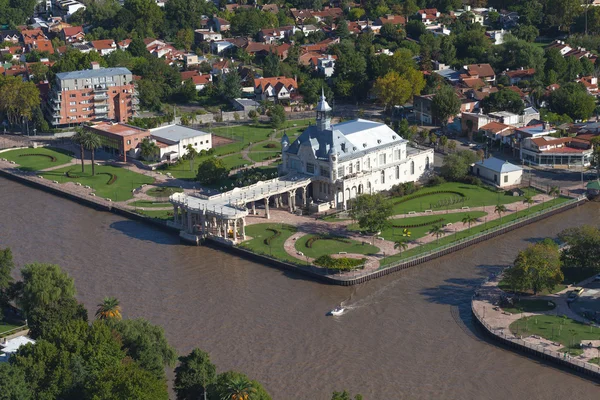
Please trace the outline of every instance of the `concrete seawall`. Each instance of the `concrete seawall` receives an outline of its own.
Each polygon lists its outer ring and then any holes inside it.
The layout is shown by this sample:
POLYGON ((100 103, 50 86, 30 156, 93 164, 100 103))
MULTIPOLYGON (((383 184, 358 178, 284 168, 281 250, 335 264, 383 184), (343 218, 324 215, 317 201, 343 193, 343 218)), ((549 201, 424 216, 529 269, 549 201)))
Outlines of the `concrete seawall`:
MULTIPOLYGON (((404 262, 366 274, 354 277, 344 277, 326 273, 322 268, 309 265, 295 264, 275 259, 265 255, 255 253, 238 246, 230 246, 209 238, 204 242, 236 255, 283 270, 298 273, 324 283, 345 286, 350 286, 358 284, 418 265, 514 230, 545 218, 576 207, 586 201, 582 199, 557 206, 535 216, 460 242, 422 256, 418 256, 404 262)), ((102 199, 92 196, 87 196, 67 191, 52 182, 18 170, 0 168, 0 176, 4 177, 70 200, 97 210, 111 212, 121 216, 147 224, 174 234, 180 234, 178 229, 168 226, 164 222, 135 213, 115 203, 109 203, 102 199)))

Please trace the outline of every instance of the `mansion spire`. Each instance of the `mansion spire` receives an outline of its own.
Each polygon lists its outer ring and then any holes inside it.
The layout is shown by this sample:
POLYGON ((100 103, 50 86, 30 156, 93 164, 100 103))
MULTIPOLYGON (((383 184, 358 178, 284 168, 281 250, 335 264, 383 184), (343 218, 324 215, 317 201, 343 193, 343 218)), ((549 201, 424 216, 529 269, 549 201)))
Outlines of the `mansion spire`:
POLYGON ((317 105, 316 112, 316 124, 319 131, 327 130, 331 128, 331 113, 332 109, 327 102, 324 94, 324 90, 322 87, 322 94, 320 99, 317 105))

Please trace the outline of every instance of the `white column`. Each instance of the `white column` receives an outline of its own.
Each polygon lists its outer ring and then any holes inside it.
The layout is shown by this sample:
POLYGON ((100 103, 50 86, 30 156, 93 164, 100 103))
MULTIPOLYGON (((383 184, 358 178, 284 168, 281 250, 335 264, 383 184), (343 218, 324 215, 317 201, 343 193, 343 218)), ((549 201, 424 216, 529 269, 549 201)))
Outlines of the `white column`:
POLYGON ((254 201, 252 201, 252 214, 255 215, 256 215, 256 206, 255 208, 256 202, 254 201))
POLYGON ((246 227, 245 218, 241 218, 241 232, 242 240, 246 240, 245 225, 246 227))
POLYGON ((270 219, 269 206, 269 196, 268 196, 264 198, 265 208, 265 214, 267 219, 270 219))
POLYGON ((234 219, 233 222, 233 241, 236 242, 237 240, 237 219, 234 219))

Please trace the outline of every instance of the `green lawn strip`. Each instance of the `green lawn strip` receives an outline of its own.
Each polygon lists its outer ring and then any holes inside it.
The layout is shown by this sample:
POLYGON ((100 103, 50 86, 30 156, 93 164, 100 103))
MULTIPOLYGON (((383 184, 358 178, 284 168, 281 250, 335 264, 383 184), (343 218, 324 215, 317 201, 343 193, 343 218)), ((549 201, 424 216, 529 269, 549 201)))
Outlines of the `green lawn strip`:
POLYGON ((594 340, 600 340, 600 328, 595 328, 571 319, 553 315, 533 315, 535 316, 525 317, 511 323, 509 327, 511 332, 516 335, 525 337, 532 335, 536 335, 561 344, 566 348, 561 351, 574 350, 579 350, 579 345, 581 341, 594 340))
POLYGON ((275 157, 281 155, 281 147, 278 141, 269 141, 266 142, 255 144, 251 146, 248 154, 250 158, 256 162, 259 162, 274 158, 275 157), (274 146, 276 147, 268 147, 269 145, 274 146))
POLYGON ((319 235, 305 235, 297 240, 295 244, 295 249, 310 257, 317 258, 323 255, 328 255, 337 254, 341 252, 345 252, 349 254, 363 254, 367 255, 371 254, 375 254, 379 252, 379 248, 369 244, 367 239, 362 243, 354 240, 343 238, 335 238, 335 237, 320 239, 313 242, 312 247, 307 247, 306 244, 308 240, 319 235))
POLYGON ((1 153, 0 154, 0 158, 5 158, 10 161, 13 161, 21 167, 18 169, 29 171, 36 171, 69 163, 73 157, 72 153, 65 150, 47 147, 41 148, 35 148, 17 149, 1 153))
MULTIPOLYGON (((557 293, 567 288, 567 285, 561 284, 555 286, 553 290, 550 290, 544 289, 537 293, 539 295, 545 295, 557 293)), ((513 293, 513 292, 509 284, 503 279, 498 283, 498 287, 502 290, 508 293, 513 293)), ((531 295, 533 294, 532 290, 527 292, 519 292, 515 294, 522 295, 531 295)))
POLYGON ((172 204, 168 202, 159 202, 144 200, 141 200, 129 203, 128 204, 132 206, 146 208, 159 208, 172 207, 172 204))
POLYGON ((471 228, 471 231, 465 230, 455 233, 448 232, 445 236, 440 238, 439 241, 434 241, 386 258, 380 262, 381 268, 385 267, 394 262, 410 257, 415 256, 432 251, 441 246, 446 245, 451 243, 488 230, 504 224, 548 208, 552 205, 556 205, 572 200, 565 198, 558 198, 544 204, 539 204, 518 212, 518 215, 515 213, 503 216, 502 220, 498 219, 471 228))
POLYGON ((153 218, 163 220, 172 220, 173 218, 173 210, 146 210, 136 209, 137 213, 140 214, 153 218))
POLYGON ((226 168, 231 169, 241 168, 245 166, 249 166, 253 163, 249 161, 244 158, 243 158, 241 154, 234 154, 236 155, 227 156, 222 158, 223 163, 225 164, 226 168))
POLYGON ((112 166, 95 166, 96 176, 91 176, 91 165, 85 164, 85 173, 81 173, 81 165, 74 165, 47 172, 40 174, 46 179, 59 181, 59 183, 78 182, 82 185, 92 187, 96 196, 104 198, 109 198, 114 201, 124 201, 132 198, 132 189, 140 186, 143 184, 153 184, 154 178, 141 174, 133 172, 123 168, 112 166), (110 186, 108 183, 111 179, 110 174, 116 175, 116 179, 110 186), (69 171, 79 178, 70 178, 65 174, 69 171))
MULTIPOLYGON (((444 225, 449 223, 456 224, 458 229, 462 229, 468 226, 462 224, 461 220, 467 215, 477 218, 482 218, 488 214, 481 211, 472 211, 470 212, 451 213, 440 215, 431 215, 416 217, 410 217, 394 219, 390 220, 392 226, 383 230, 379 236, 383 236, 386 240, 395 241, 403 238, 403 226, 414 225, 425 223, 431 223, 424 226, 411 228, 407 228, 411 235, 407 240, 415 240, 420 238, 426 236, 434 225, 444 225), (396 228, 392 225, 401 226, 396 228), (441 218, 443 221, 437 223, 441 218)), ((349 230, 355 231, 359 230, 358 224, 352 224, 348 226, 349 230)), ((454 230, 452 226, 447 229, 454 230)))
POLYGON ((246 235, 253 238, 240 244, 240 246, 259 254, 269 255, 278 259, 295 263, 302 263, 302 260, 288 255, 284 248, 285 241, 296 232, 296 228, 290 225, 274 223, 265 223, 261 224, 256 224, 245 226, 246 235), (280 232, 280 236, 274 237, 275 233, 268 228, 280 232), (265 239, 270 238, 275 237, 271 240, 270 245, 265 243, 265 239))
POLYGON ((595 357, 597 358, 593 358, 588 361, 590 363, 591 363, 595 364, 600 365, 600 357, 595 357))
POLYGON ((23 324, 19 325, 9 324, 11 323, 0 322, 0 336, 6 332, 7 332, 20 327, 24 325, 23 324))
POLYGON ((517 314, 523 312, 540 312, 552 310, 556 307, 555 303, 551 301, 540 299, 522 299, 514 303, 513 306, 507 308, 503 307, 504 312, 505 311, 513 314, 517 314))
POLYGON ((146 191, 147 196, 158 197, 169 197, 171 194, 183 192, 183 189, 178 187, 172 186, 161 186, 157 187, 154 187, 146 191))
MULTIPOLYGON (((505 194, 503 191, 497 192, 478 186, 454 182, 449 182, 433 187, 425 187, 408 196, 392 198, 393 208, 394 214, 405 214, 412 211, 418 212, 422 212, 430 209, 435 211, 439 211, 449 209, 459 209, 464 206, 469 207, 494 206, 498 204, 508 204, 518 202, 523 200, 524 196, 514 196, 505 194), (400 202, 403 198, 417 195, 423 193, 432 193, 432 194, 420 197, 410 199, 404 202, 400 202), (447 206, 440 206, 441 202, 452 200, 450 199, 463 200, 447 206), (441 191, 460 192, 463 196, 453 193, 433 193, 441 191)), ((541 193, 532 188, 528 188, 524 190, 526 194, 533 195, 541 193)), ((493 212, 492 208, 489 212, 493 212)))

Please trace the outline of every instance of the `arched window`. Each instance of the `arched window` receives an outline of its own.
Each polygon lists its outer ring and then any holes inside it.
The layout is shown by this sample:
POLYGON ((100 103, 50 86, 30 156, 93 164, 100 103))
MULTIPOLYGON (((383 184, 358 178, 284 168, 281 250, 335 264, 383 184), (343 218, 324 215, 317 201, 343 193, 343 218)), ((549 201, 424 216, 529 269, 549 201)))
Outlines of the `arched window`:
POLYGON ((412 176, 415 172, 415 166, 414 161, 411 161, 410 168, 410 172, 412 176))
POLYGON ((396 180, 400 179, 400 171, 399 166, 396 166, 395 175, 396 175, 395 179, 396 177, 396 180))
POLYGON ((426 158, 425 168, 427 171, 430 167, 430 161, 428 155, 426 158))
POLYGON ((381 183, 384 184, 385 184, 385 170, 382 170, 381 173, 381 183))

